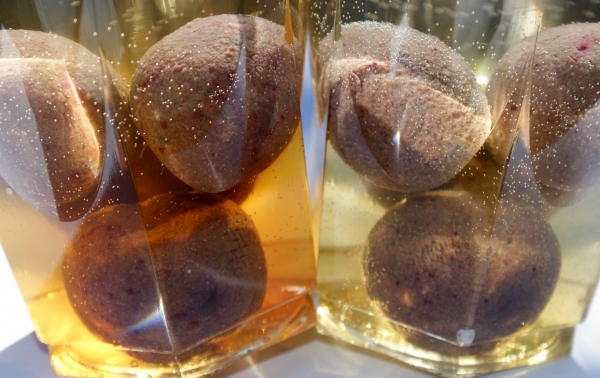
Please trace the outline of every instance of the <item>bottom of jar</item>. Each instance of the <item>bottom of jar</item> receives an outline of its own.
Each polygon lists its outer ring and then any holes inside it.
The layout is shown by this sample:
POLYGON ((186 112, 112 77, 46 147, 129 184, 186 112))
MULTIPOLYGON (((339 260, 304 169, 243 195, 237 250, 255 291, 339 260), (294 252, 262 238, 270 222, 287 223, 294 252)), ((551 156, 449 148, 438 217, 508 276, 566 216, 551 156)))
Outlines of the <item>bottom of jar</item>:
POLYGON ((461 348, 416 332, 404 331, 384 318, 319 296, 317 312, 317 331, 321 334, 381 353, 433 374, 444 377, 474 377, 518 367, 537 365, 562 358, 570 354, 574 331, 573 327, 558 329, 526 332, 517 336, 488 345, 478 345, 479 352, 455 352, 461 348), (435 347, 427 349, 427 344, 435 347))
POLYGON ((192 378, 209 376, 221 370, 239 358, 251 352, 259 350, 289 338, 315 325, 315 318, 311 293, 304 293, 265 311, 259 313, 225 334, 182 354, 153 354, 158 358, 154 359, 150 353, 144 352, 147 357, 143 360, 133 357, 134 353, 124 351, 106 343, 59 345, 49 345, 49 349, 52 365, 57 375, 76 378, 91 377, 104 377, 169 378, 173 377, 184 378, 192 378), (146 362, 149 360, 157 360, 161 362, 146 362))

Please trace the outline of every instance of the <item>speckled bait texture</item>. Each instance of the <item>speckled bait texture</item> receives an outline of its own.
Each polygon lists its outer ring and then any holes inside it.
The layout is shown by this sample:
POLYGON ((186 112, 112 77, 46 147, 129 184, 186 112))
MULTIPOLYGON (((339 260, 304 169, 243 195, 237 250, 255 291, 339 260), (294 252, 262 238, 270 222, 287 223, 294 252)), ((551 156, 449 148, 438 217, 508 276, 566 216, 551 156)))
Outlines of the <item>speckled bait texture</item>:
POLYGON ((261 18, 242 15, 221 15, 194 20, 161 40, 144 55, 133 77, 131 103, 137 125, 149 145, 159 158, 172 173, 188 185, 205 192, 221 192, 255 176, 273 162, 291 139, 299 120, 299 90, 297 68, 301 54, 284 41, 285 30, 282 26, 261 18))
MULTIPOLYGON (((597 103, 600 98, 600 24, 595 23, 585 24, 580 23, 561 26, 544 30, 538 35, 533 62, 530 119, 528 124, 521 125, 520 133, 529 144, 532 156, 535 177, 541 184, 560 191, 585 192, 596 185, 600 179, 600 107, 597 103)), ((504 111, 504 104, 517 103, 518 90, 516 81, 532 52, 534 39, 528 38, 511 48, 502 59, 491 82, 489 95, 493 106, 493 120, 499 119, 496 128, 487 144, 492 153, 510 143, 511 128, 510 116, 500 114, 504 111)))
POLYGON ((467 346, 491 341, 507 336, 532 323, 544 308, 556 285, 561 263, 560 249, 553 231, 536 210, 528 206, 519 207, 510 202, 501 202, 493 222, 482 204, 465 192, 440 191, 427 195, 413 197, 391 209, 372 229, 365 247, 363 265, 368 294, 390 318, 421 331, 430 333, 454 343, 467 346))
POLYGON ((374 22, 358 22, 342 26, 342 39, 334 43, 331 34, 321 43, 319 59, 324 66, 319 88, 323 104, 329 103, 329 135, 332 145, 346 163, 360 175, 379 186, 394 190, 411 191, 432 189, 450 180, 475 154, 483 144, 489 132, 491 121, 486 99, 464 59, 436 38, 409 28, 374 22))
MULTIPOLYGON (((144 224, 137 205, 114 205, 97 212, 83 222, 64 254, 63 269, 66 290, 75 311, 90 330, 106 341, 137 351, 171 352, 180 353, 208 338, 213 337, 233 326, 260 308, 265 294, 267 273, 265 257, 254 225, 248 216, 232 201, 219 201, 191 193, 181 192, 152 198, 140 206, 144 224)), ((143 359, 154 359, 157 355, 136 353, 136 357, 143 359)))
POLYGON ((19 30, 5 30, 0 32, 0 173, 10 186, 25 200, 34 206, 55 206, 71 202, 91 193, 97 188, 102 162, 105 119, 105 97, 104 86, 109 87, 112 98, 108 99, 117 107, 127 107, 127 92, 125 83, 111 67, 106 67, 108 77, 104 77, 100 58, 75 42, 58 36, 40 32, 19 30))
POLYGON ((72 82, 62 62, 48 59, 2 59, 0 63, 0 103, 8 105, 1 110, 0 121, 0 155, 3 159, 1 174, 25 200, 35 205, 71 202, 87 194, 96 188, 102 160, 100 142, 97 138, 97 128, 91 122, 78 100, 75 86, 72 82))

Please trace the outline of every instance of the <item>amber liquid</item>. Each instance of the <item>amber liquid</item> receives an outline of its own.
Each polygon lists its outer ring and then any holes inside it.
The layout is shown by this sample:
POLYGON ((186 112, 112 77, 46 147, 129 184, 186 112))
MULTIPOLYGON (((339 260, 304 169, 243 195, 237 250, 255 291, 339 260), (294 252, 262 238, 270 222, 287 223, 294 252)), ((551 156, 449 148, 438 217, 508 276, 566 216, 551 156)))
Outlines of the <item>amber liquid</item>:
MULTIPOLYGON (((22 199, 6 182, 0 179, 0 240, 32 318, 37 337, 49 346, 53 366, 58 375, 74 377, 150 376, 155 377, 195 377, 207 375, 224 367, 237 357, 286 339, 314 325, 315 319, 311 295, 316 276, 301 128, 299 123, 290 142, 272 164, 250 182, 242 182, 219 196, 235 202, 254 223, 265 255, 267 271, 266 293, 261 308, 249 317, 229 327, 206 342, 210 346, 195 353, 163 356, 160 362, 149 362, 138 359, 126 348, 106 342, 89 330, 80 319, 69 301, 63 277, 62 259, 64 251, 83 221, 81 215, 118 203, 141 203, 161 193, 192 189, 172 175, 151 152, 132 125, 117 129, 107 125, 103 174, 98 193, 67 210, 59 220, 22 199)), ((224 13, 245 13, 268 18, 283 25, 286 21, 286 2, 204 2, 202 6, 200 2, 158 2, 133 0, 106 2, 105 8, 93 12, 86 2, 63 2, 53 10, 37 10, 33 1, 18 2, 0 1, 0 21, 7 28, 51 31, 85 45, 90 50, 99 52, 129 83, 138 61, 147 49, 163 37, 195 18, 224 13)), ((304 2, 293 2, 293 33, 303 36, 304 2)), ((149 354, 157 351, 141 350, 149 354)))
POLYGON ((278 159, 256 179, 252 192, 239 206, 251 217, 259 232, 267 262, 268 275, 267 290, 262 308, 243 323, 232 325, 234 332, 221 337, 219 347, 204 356, 197 356, 190 362, 168 364, 164 366, 146 363, 131 357, 122 348, 103 342, 86 328, 73 310, 65 291, 62 274, 62 254, 79 222, 64 223, 52 220, 42 215, 15 195, 6 184, 0 194, 0 202, 3 210, 0 227, 3 247, 30 312, 38 338, 50 346, 54 366, 61 375, 86 377, 91 372, 105 376, 116 373, 136 375, 140 371, 152 371, 151 376, 181 376, 199 376, 226 366, 232 357, 249 349, 258 349, 287 338, 311 326, 314 322, 311 293, 314 284, 315 270, 309 208, 302 156, 303 152, 301 133, 298 127, 292 141, 278 159), (35 230, 37 238, 30 238, 31 230, 35 230))

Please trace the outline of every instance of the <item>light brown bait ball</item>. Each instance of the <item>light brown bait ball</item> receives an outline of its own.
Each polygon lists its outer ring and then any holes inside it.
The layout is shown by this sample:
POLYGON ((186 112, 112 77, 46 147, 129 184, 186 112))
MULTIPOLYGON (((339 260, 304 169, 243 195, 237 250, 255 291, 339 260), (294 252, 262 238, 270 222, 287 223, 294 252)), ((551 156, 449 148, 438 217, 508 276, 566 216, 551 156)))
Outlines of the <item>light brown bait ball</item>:
POLYGON ((388 189, 403 191, 428 190, 446 183, 471 159, 483 144, 490 130, 490 114, 485 97, 469 67, 462 57, 436 38, 409 28, 374 22, 358 22, 342 26, 342 40, 333 44, 331 35, 321 44, 320 53, 321 64, 326 64, 322 74, 319 90, 323 104, 329 103, 328 133, 332 145, 346 163, 360 175, 375 184, 388 189))
MULTIPOLYGON (((596 103, 600 97, 600 24, 593 23, 585 24, 580 23, 560 26, 544 30, 538 34, 532 70, 531 109, 528 129, 526 123, 520 124, 520 132, 529 143, 532 156, 535 175, 540 184, 562 191, 585 192, 596 185, 600 179, 600 109, 596 103)), ((507 101, 515 113, 518 109, 514 104, 518 102, 519 90, 515 80, 523 76, 521 72, 526 65, 534 46, 534 38, 528 38, 511 48, 501 60, 491 83, 489 95, 493 104, 493 119, 498 121, 496 127, 498 135, 487 142, 488 148, 492 151, 511 142, 511 116, 500 116, 507 101)))
POLYGON ((21 197, 33 206, 54 208, 80 199, 96 190, 102 169, 104 143, 105 113, 104 87, 108 85, 115 111, 123 113, 127 100, 126 84, 111 67, 106 67, 108 75, 105 80, 100 59, 82 46, 65 38, 40 32, 17 30, 4 30, 0 35, 0 174, 21 197))
POLYGON ((134 74, 131 97, 132 109, 137 125, 149 146, 172 173, 188 185, 205 192, 221 192, 257 175, 275 160, 291 139, 299 120, 299 88, 297 71, 302 54, 284 41, 285 30, 282 26, 258 17, 242 15, 219 15, 195 20, 162 39, 145 54, 134 74))
MULTIPOLYGON (((71 304, 83 322, 92 332, 108 342, 122 346, 130 350, 181 353, 203 340, 225 331, 260 308, 265 295, 267 271, 265 257, 254 225, 249 217, 231 201, 219 201, 192 193, 181 192, 156 197, 142 204, 140 213, 138 205, 115 205, 96 212, 84 221, 66 250, 63 261, 64 282, 71 304)), ((156 359, 154 354, 135 353, 139 359, 156 359)))
POLYGON ((550 297, 557 281, 561 263, 561 255, 557 239, 550 227, 535 209, 507 201, 500 204, 494 221, 479 200, 464 192, 442 192, 411 198, 391 209, 372 229, 365 247, 363 265, 368 294, 390 318, 421 331, 433 334, 459 345, 468 346, 493 341, 507 336, 532 323, 544 308, 550 297))

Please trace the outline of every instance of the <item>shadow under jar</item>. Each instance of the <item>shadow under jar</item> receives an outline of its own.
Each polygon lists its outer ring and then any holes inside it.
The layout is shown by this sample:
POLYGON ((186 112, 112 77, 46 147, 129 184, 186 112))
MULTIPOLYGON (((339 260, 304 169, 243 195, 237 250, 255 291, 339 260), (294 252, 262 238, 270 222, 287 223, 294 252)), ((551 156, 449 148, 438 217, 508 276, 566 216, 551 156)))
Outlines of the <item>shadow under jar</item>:
POLYGON ((98 2, 0 1, 0 116, 0 239, 41 341, 49 345, 52 366, 58 375, 74 377, 105 376, 199 377, 213 374, 239 357, 288 338, 314 325, 315 319, 311 295, 316 276, 304 161, 299 107, 307 5, 302 1, 114 1, 98 2))
POLYGON ((311 2, 310 41, 317 105, 327 136, 317 282, 318 332, 383 353, 440 376, 475 376, 501 370, 551 361, 569 354, 575 325, 584 318, 599 277, 600 194, 597 152, 600 147, 596 81, 598 26, 594 2, 584 6, 573 2, 461 1, 362 1, 350 3, 335 1, 311 2))

